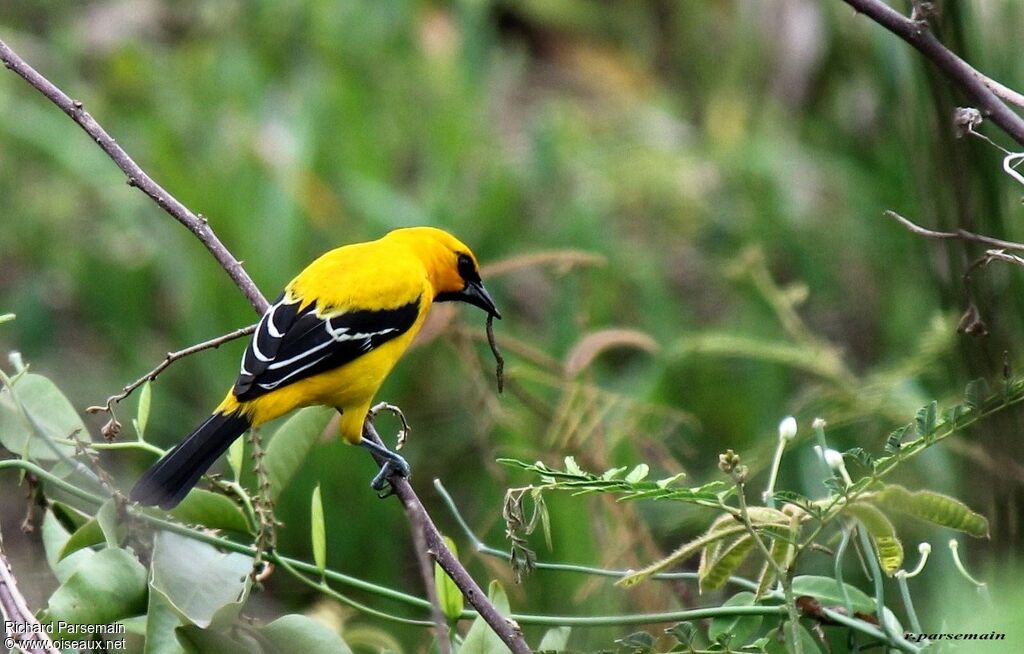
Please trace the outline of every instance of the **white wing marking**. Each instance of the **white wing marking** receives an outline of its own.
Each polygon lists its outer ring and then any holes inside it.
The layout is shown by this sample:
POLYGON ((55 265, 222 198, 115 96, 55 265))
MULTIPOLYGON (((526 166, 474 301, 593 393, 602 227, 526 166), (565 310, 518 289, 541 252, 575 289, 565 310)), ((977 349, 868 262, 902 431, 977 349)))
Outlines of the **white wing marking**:
POLYGON ((279 385, 284 382, 305 370, 315 365, 330 355, 326 354, 292 371, 277 381, 269 383, 260 383, 257 385, 266 390, 271 390, 275 388, 279 385))

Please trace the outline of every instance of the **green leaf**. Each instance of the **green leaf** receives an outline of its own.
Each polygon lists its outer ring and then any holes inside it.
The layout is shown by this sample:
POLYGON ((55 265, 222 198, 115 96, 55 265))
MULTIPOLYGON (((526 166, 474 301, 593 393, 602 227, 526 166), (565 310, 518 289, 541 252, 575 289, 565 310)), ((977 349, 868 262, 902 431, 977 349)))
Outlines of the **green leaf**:
POLYGON ((866 468, 871 469, 874 463, 874 457, 863 448, 861 447, 854 447, 842 453, 843 458, 850 458, 858 462, 858 464, 866 468))
POLYGON ((584 471, 581 469, 575 460, 575 458, 571 456, 566 456, 564 459, 565 468, 567 473, 571 475, 576 475, 581 476, 585 475, 584 471))
POLYGON ((742 532, 746 529, 744 525, 735 525, 715 530, 714 525, 704 534, 680 546, 666 557, 639 570, 624 576, 615 584, 624 587, 631 587, 645 580, 652 575, 679 562, 683 561, 707 546, 718 541, 742 532))
MULTIPOLYGON (((472 624, 459 650, 459 654, 505 654, 511 651, 481 617, 477 617, 472 624)), ((488 596, 494 606, 502 615, 507 616, 511 613, 508 599, 501 585, 496 581, 492 581, 489 586, 488 596)))
POLYGON ((614 640, 619 646, 619 650, 624 650, 631 654, 647 654, 654 651, 655 639, 651 634, 642 631, 632 633, 620 639, 614 640))
POLYGON ((260 630, 261 635, 281 652, 312 652, 328 654, 352 654, 351 649, 336 632, 317 620, 300 614, 287 614, 275 620, 260 630))
MULTIPOLYGON (((785 624, 779 627, 770 631, 767 637, 767 643, 764 650, 765 654, 791 654, 797 650, 786 642, 789 630, 785 624)), ((816 640, 799 622, 796 626, 797 637, 800 642, 801 649, 804 654, 820 654, 821 650, 816 640)))
POLYGON ((919 436, 925 436, 931 434, 935 429, 937 418, 937 401, 933 401, 918 410, 915 419, 915 426, 919 436))
POLYGON ((147 380, 140 389, 139 399, 136 419, 134 424, 139 439, 144 441, 144 434, 147 426, 150 413, 152 392, 151 387, 151 382, 147 380))
MULTIPOLYGON (((791 544, 785 540, 780 538, 775 538, 770 549, 770 553, 771 557, 776 564, 783 569, 788 568, 788 560, 791 544)), ((762 569, 758 579, 758 586, 755 594, 758 599, 764 596, 770 586, 776 578, 776 568, 770 563, 766 561, 762 569)))
POLYGON ((715 590, 722 587, 729 577, 746 558, 750 552, 754 544, 750 534, 743 534, 722 548, 720 552, 714 552, 714 557, 702 572, 699 578, 699 593, 715 590))
POLYGON ((665 630, 667 634, 672 637, 682 644, 690 647, 698 634, 697 628, 690 622, 680 622, 665 630))
POLYGON ((61 561, 70 555, 81 550, 98 544, 104 541, 104 534, 96 518, 92 518, 79 528, 67 539, 58 556, 58 561, 61 561))
MULTIPOLYGON (((255 636, 240 629, 207 629, 199 628, 193 625, 182 625, 175 629, 175 634, 180 645, 190 654, 219 654, 232 653, 261 654, 265 651, 255 636)), ((294 650, 285 650, 289 652, 294 650)))
MULTIPOLYGON (((59 582, 63 583, 67 581, 78 567, 97 553, 91 550, 80 549, 66 556, 62 554, 71 536, 52 512, 48 510, 44 515, 42 529, 42 537, 47 561, 59 582)), ((96 543, 102 539, 101 532, 96 543)))
POLYGON ((114 548, 118 546, 125 530, 118 522, 117 505, 113 498, 105 501, 98 510, 96 515, 96 519, 108 547, 114 548))
POLYGON ((272 497, 276 499, 286 487, 303 462, 308 453, 336 411, 328 407, 317 406, 305 408, 295 413, 276 431, 269 444, 264 461, 271 486, 270 491, 272 497))
POLYGON ((553 627, 547 631, 535 651, 538 652, 561 652, 566 650, 571 632, 571 627, 567 626, 553 627))
POLYGON ((150 592, 149 595, 145 626, 145 640, 143 654, 186 654, 184 649, 176 636, 175 629, 182 624, 182 619, 173 606, 162 592, 150 592))
MULTIPOLYGON (((795 596, 808 595, 818 599, 825 607, 841 606, 845 604, 840 586, 836 579, 823 576, 804 575, 795 577, 792 582, 792 589, 795 596)), ((848 584, 844 584, 854 610, 872 614, 875 610, 875 601, 859 589, 848 584)))
POLYGON ((58 500, 52 500, 49 507, 53 509, 55 517, 64 525, 75 529, 79 528, 95 516, 58 500))
POLYGON ((166 531, 159 531, 155 537, 152 559, 152 590, 163 593, 178 613, 191 623, 202 628, 210 626, 215 616, 221 609, 230 605, 240 606, 248 592, 252 559, 242 554, 221 552, 211 545, 166 531))
POLYGON ((661 489, 665 489, 674 484, 681 479, 686 477, 686 472, 680 472, 669 477, 658 480, 656 482, 657 487, 661 489))
POLYGON ((891 576, 902 566, 904 554, 902 545, 896 534, 894 527, 886 515, 873 505, 861 502, 848 505, 846 510, 857 519, 866 529, 875 548, 876 554, 882 569, 887 576, 891 576))
POLYGON ((62 621, 73 624, 106 624, 144 613, 146 609, 146 569, 126 550, 118 548, 107 548, 84 560, 50 598, 46 610, 46 621, 53 623, 62 621))
POLYGON ((245 444, 247 439, 241 438, 237 438, 229 445, 227 460, 232 471, 233 477, 236 482, 241 480, 242 468, 244 462, 245 444))
POLYGON ((989 386, 987 380, 983 378, 979 378, 969 382, 966 386, 964 394, 964 402, 969 408, 976 409, 982 407, 990 394, 989 386))
POLYGON ((911 492, 900 485, 886 485, 882 490, 867 499, 887 510, 898 512, 942 526, 961 531, 978 538, 989 536, 989 524, 984 516, 973 511, 963 503, 956 499, 936 492, 925 490, 911 492))
MULTIPOLYGON (((224 495, 203 489, 192 488, 181 503, 169 513, 183 523, 200 525, 213 529, 218 529, 243 533, 254 533, 241 508, 234 502, 224 495)), ((161 514, 160 510, 152 509, 146 511, 157 515, 161 514)))
MULTIPOLYGON (((742 616, 725 616, 712 619, 708 634, 710 640, 715 641, 724 635, 732 636, 728 644, 735 647, 745 643, 756 634, 762 623, 763 615, 744 615, 742 616)), ((722 604, 723 607, 744 606, 752 606, 756 604, 754 593, 747 591, 742 591, 732 596, 722 604)))
MULTIPOLYGON (((436 562, 434 568, 434 582, 439 604, 446 618, 452 623, 458 620, 464 608, 464 597, 455 583, 436 562)), ((453 554, 457 557, 457 549, 455 543, 449 537, 444 537, 444 541, 453 554)))
POLYGON ((627 470, 628 466, 623 466, 610 469, 604 472, 600 477, 601 480, 608 481, 614 480, 627 470))
POLYGON ((912 429, 912 425, 907 424, 891 432, 886 441, 885 447, 885 451, 892 454, 896 453, 901 449, 903 441, 907 433, 912 429))
POLYGON ((311 541, 314 561, 322 577, 326 568, 326 531, 323 504, 321 498, 321 489, 320 484, 317 484, 313 491, 311 499, 311 541))
MULTIPOLYGON (((545 540, 545 543, 549 550, 553 549, 550 520, 550 516, 543 493, 543 489, 539 488, 535 488, 531 490, 531 497, 534 503, 534 512, 531 518, 531 524, 535 520, 539 520, 545 540)), ((531 527, 526 533, 532 533, 533 529, 531 527)))
POLYGON ((635 467, 626 475, 625 480, 627 483, 634 484, 643 480, 649 475, 649 466, 642 462, 635 467))
POLYGON ((47 378, 37 374, 29 373, 22 375, 14 385, 13 394, 10 387, 4 386, 0 391, 0 443, 13 454, 37 461, 55 461, 61 458, 55 450, 71 457, 75 452, 74 446, 45 442, 36 432, 36 426, 48 437, 65 439, 76 433, 85 434, 85 426, 66 396, 47 378))
POLYGON ((105 540, 108 547, 117 548, 125 532, 124 526, 118 524, 117 508, 114 499, 108 499, 102 504, 95 517, 91 518, 75 531, 67 541, 61 551, 59 557, 63 559, 78 550, 98 544, 105 540))

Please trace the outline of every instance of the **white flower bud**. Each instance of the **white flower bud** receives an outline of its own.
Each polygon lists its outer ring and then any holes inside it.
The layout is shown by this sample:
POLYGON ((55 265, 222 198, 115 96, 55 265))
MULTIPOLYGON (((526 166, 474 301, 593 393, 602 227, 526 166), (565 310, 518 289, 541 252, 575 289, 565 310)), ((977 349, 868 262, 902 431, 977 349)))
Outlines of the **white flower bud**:
POLYGON ((844 462, 842 454, 834 449, 829 448, 824 450, 824 454, 823 457, 827 465, 833 470, 838 471, 844 468, 844 462))
POLYGON ((779 423, 778 429, 779 439, 788 441, 793 440, 797 434, 798 428, 796 420, 793 416, 788 416, 779 423))
POLYGON ((920 543, 918 548, 919 552, 922 556, 928 556, 931 552, 931 545, 927 542, 920 543))
POLYGON ((823 429, 827 424, 824 419, 820 417, 816 417, 812 423, 812 428, 816 430, 820 428, 823 429))

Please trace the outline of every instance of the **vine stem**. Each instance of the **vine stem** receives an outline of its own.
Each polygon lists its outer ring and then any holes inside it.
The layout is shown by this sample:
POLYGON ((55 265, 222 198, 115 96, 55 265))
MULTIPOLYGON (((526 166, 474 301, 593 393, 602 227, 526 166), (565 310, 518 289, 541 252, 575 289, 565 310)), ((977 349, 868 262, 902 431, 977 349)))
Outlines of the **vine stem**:
POLYGON ((739 507, 739 516, 748 532, 761 553, 770 566, 774 569, 782 587, 789 628, 787 629, 789 642, 796 654, 803 654, 803 647, 798 635, 799 615, 792 589, 791 573, 776 561, 751 522, 745 498, 745 486, 741 476, 737 476, 735 480, 739 507))
MULTIPOLYGON (((635 625, 749 615, 784 615, 785 609, 781 606, 724 606, 655 613, 599 616, 573 616, 514 614, 508 616, 521 624, 544 626, 579 626, 583 627, 635 625)), ((142 512, 134 511, 135 517, 156 527, 214 546, 251 557, 255 555, 254 547, 142 512)), ((29 472, 50 484, 95 507, 103 504, 103 498, 59 478, 32 462, 20 459, 0 460, 0 469, 21 469, 29 472)), ((365 581, 327 568, 323 573, 324 578, 420 609, 430 609, 429 601, 365 581)), ((871 624, 823 607, 823 613, 827 618, 877 639, 886 640, 885 633, 871 624)), ((319 578, 321 572, 317 565, 271 552, 267 556, 286 569, 290 568, 319 578)), ((900 638, 891 645, 912 654, 920 649, 900 638)), ((460 620, 473 620, 480 614, 467 608, 459 616, 460 620)), ((781 599, 781 593, 769 593, 773 598, 781 599)), ((404 618, 386 617, 404 622, 404 618)))

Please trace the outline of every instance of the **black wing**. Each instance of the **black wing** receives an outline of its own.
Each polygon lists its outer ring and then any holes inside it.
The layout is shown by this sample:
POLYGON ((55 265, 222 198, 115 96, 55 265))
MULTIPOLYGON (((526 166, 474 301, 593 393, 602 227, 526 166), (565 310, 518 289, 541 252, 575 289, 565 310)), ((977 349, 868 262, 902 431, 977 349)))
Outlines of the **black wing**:
POLYGON ((341 366, 409 330, 418 317, 421 298, 394 309, 352 311, 327 317, 318 315, 316 302, 300 309, 299 301, 289 302, 283 293, 263 316, 243 356, 240 373, 232 391, 239 400, 250 400, 297 381, 341 366))

